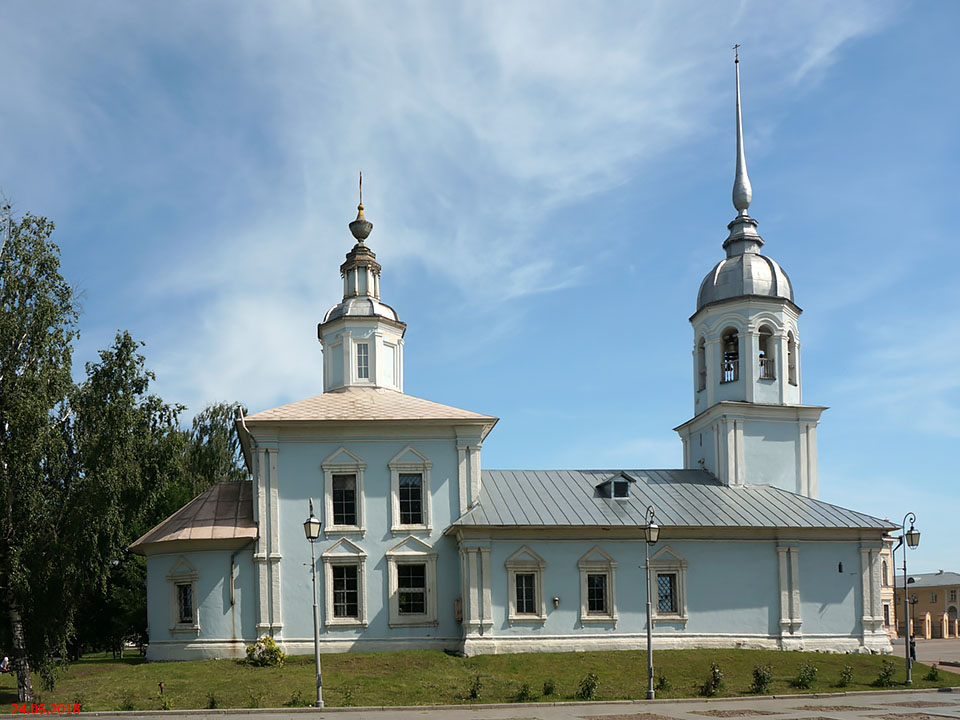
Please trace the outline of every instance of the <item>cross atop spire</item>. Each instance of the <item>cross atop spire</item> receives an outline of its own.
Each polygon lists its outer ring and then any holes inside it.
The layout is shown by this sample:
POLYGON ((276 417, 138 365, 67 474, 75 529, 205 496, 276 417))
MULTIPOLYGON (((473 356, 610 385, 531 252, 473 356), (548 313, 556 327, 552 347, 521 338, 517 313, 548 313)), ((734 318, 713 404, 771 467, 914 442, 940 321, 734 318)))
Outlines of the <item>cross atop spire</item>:
POLYGON ((737 144, 736 172, 732 195, 733 204, 740 216, 747 216, 747 211, 752 199, 752 189, 747 172, 743 142, 739 64, 738 49, 741 45, 737 44, 732 47, 735 51, 736 85, 736 122, 737 144))

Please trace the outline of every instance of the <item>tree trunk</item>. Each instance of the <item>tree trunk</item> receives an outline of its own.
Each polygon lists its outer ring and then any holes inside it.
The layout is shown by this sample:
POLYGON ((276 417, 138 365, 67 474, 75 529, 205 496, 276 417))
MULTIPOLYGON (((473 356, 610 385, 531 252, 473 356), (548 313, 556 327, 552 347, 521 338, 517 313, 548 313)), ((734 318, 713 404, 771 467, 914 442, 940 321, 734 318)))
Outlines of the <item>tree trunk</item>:
POLYGON ((34 702, 34 696, 22 621, 12 589, 8 588, 7 593, 9 606, 9 618, 13 647, 12 656, 12 664, 17 673, 18 699, 19 703, 30 703, 34 702))

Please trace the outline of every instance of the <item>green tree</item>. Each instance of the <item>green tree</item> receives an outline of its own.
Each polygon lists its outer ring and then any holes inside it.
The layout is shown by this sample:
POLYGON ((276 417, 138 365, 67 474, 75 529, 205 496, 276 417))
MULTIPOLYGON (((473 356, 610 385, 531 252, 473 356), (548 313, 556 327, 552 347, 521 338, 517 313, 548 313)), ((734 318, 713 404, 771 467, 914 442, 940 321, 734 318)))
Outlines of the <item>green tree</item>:
POLYGON ((32 702, 31 661, 38 662, 40 671, 49 675, 51 651, 62 646, 69 625, 58 608, 62 577, 58 575, 57 555, 63 544, 59 528, 71 518, 62 489, 70 468, 67 398, 71 389, 72 342, 75 336, 78 311, 75 295, 60 273, 59 250, 50 238, 55 225, 46 219, 27 214, 14 222, 8 206, 2 208, 2 237, 0 241, 0 499, 0 583, 7 607, 4 640, 10 644, 13 668, 17 672, 19 701, 32 702))
POLYGON ((209 405, 196 415, 192 422, 186 456, 187 473, 192 484, 192 497, 202 492, 216 482, 246 480, 249 476, 245 466, 238 434, 233 421, 242 413, 246 412, 240 403, 217 402, 209 405))

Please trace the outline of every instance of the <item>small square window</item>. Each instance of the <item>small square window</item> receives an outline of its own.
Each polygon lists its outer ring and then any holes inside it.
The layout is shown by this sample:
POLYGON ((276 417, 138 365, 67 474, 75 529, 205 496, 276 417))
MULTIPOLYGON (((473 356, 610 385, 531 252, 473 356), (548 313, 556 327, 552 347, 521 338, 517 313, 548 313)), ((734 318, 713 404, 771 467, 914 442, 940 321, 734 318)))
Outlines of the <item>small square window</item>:
POLYGON ((658 602, 657 609, 659 613, 677 613, 676 575, 672 573, 668 574, 658 574, 657 577, 658 602))
POLYGON ((178 622, 182 624, 193 624, 194 620, 193 589, 192 584, 177 584, 177 593, 178 622))
POLYGON ((607 599, 607 574, 587 574, 587 587, 588 613, 593 614, 609 614, 607 599))
POLYGON ((399 614, 403 615, 426 614, 426 566, 422 564, 397 564, 399 614))
POLYGON ((333 474, 332 482, 333 524, 338 525, 353 526, 357 525, 356 498, 356 474, 333 474))
POLYGON ((422 490, 423 482, 421 473, 400 473, 399 478, 399 485, 398 490, 399 498, 400 520, 401 525, 419 525, 424 524, 423 515, 422 490))
POLYGON ((629 482, 624 480, 620 481, 614 481, 614 497, 622 498, 629 496, 629 482))

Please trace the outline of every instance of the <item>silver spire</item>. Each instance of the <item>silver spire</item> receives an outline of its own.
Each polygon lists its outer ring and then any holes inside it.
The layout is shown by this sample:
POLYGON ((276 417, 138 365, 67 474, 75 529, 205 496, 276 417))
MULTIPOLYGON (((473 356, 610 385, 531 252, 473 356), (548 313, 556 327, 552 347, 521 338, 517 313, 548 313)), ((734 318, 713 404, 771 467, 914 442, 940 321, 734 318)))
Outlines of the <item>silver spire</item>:
POLYGON ((746 216, 752 197, 752 188, 747 173, 743 142, 740 88, 739 63, 738 52, 739 44, 734 46, 735 54, 736 82, 736 113, 737 147, 736 174, 732 194, 733 205, 741 216, 746 216))

